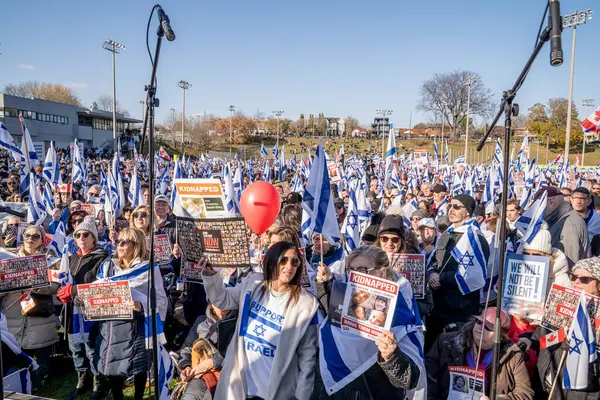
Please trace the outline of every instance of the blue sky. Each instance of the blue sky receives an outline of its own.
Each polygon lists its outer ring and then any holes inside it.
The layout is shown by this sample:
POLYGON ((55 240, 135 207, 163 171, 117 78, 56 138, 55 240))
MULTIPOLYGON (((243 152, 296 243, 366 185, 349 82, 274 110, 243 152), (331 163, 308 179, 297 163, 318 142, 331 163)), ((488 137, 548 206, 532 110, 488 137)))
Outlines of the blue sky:
MULTIPOLYGON (((175 84, 183 78, 193 85, 187 96, 187 114, 206 112, 225 116, 231 103, 250 116, 259 110, 269 113, 274 110, 285 110, 284 116, 295 119, 304 114, 324 112, 328 116, 353 116, 368 124, 377 108, 393 109, 395 125, 408 126, 412 109, 412 124, 428 119, 416 111, 419 85, 435 73, 463 69, 478 72, 499 101, 503 90, 511 87, 532 49, 546 0, 482 0, 358 1, 354 0, 252 1, 181 1, 162 2, 177 37, 174 42, 163 42, 158 78, 161 106, 157 110, 157 120, 162 121, 172 107, 181 111, 181 90, 175 84)), ((62 0, 58 2, 32 1, 10 1, 2 4, 3 20, 0 29, 0 88, 6 84, 34 80, 71 85, 89 106, 99 95, 111 93, 111 55, 100 46, 105 39, 112 39, 128 47, 117 59, 117 99, 137 118, 140 114, 139 101, 146 97, 142 87, 149 81, 151 69, 145 43, 146 24, 153 2, 142 0, 119 1, 107 0, 99 2, 62 0)), ((516 100, 524 111, 535 102, 546 103, 549 97, 568 97, 572 28, 563 33, 565 63, 560 67, 549 66, 549 45, 543 50, 516 100)), ((600 35, 600 25, 594 19, 578 29, 575 72, 574 103, 579 104, 583 98, 594 98, 600 105, 600 80, 598 74, 597 39, 600 35)), ((561 4, 563 15, 595 5, 593 0, 564 0, 561 4)), ((153 52, 157 22, 154 18, 151 29, 151 48, 153 52)))

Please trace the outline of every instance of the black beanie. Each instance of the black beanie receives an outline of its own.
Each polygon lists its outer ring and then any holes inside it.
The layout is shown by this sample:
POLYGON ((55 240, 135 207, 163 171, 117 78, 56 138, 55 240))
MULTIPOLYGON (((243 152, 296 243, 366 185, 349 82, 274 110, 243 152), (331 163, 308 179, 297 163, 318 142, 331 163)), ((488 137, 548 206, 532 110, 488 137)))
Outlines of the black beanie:
POLYGON ((387 233, 395 234, 401 237, 404 237, 404 221, 402 216, 398 215, 390 214, 385 217, 380 225, 378 235, 381 235, 387 233))
POLYGON ((476 200, 475 202, 474 198, 469 195, 463 194, 459 194, 461 195, 454 196, 451 200, 456 200, 460 202, 466 209, 470 216, 474 216, 474 211, 476 204, 476 200))
POLYGON ((365 230, 362 235, 361 239, 364 241, 368 241, 373 242, 377 240, 377 237, 379 228, 379 224, 370 224, 365 230))

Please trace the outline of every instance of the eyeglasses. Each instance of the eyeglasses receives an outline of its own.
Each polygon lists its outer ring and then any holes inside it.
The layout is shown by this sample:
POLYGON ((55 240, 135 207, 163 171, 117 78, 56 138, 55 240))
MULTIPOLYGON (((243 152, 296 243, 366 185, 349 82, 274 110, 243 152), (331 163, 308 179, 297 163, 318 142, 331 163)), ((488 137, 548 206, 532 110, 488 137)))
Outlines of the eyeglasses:
POLYGON ((392 237, 382 236, 378 238, 382 243, 386 243, 390 240, 391 240, 393 244, 397 244, 400 242, 401 238, 399 237, 392 237))
POLYGON ((86 239, 92 234, 89 232, 77 232, 79 233, 75 233, 74 236, 75 239, 79 239, 81 238, 86 239))
POLYGON ((597 281, 597 279, 593 277, 581 276, 576 275, 572 273, 568 272, 568 276, 571 281, 574 282, 578 280, 583 284, 586 285, 593 281, 597 281))
POLYGON ((363 266, 357 267, 352 267, 351 265, 350 269, 357 272, 365 274, 372 274, 370 273, 376 270, 380 268, 376 267, 367 267, 363 266))
POLYGON ((459 210, 463 208, 467 208, 464 206, 459 204, 453 203, 449 204, 449 206, 455 210, 459 210))
POLYGON ((82 223, 84 219, 82 218, 74 218, 73 220, 72 218, 72 223, 74 224, 78 224, 82 223))
POLYGON ((279 264, 282 266, 288 264, 288 262, 295 268, 299 266, 300 264, 300 259, 299 259, 296 257, 290 257, 284 256, 280 258, 280 260, 279 264))
POLYGON ((9 181, 8 183, 7 181, 7 185, 16 185, 17 183, 13 181, 9 181))
POLYGON ((91 192, 87 194, 91 197, 97 197, 100 195, 97 193, 91 192))
POLYGON ((133 219, 139 219, 146 218, 148 217, 148 213, 146 212, 136 212, 132 214, 133 219))
POLYGON ((32 239, 33 241, 41 239, 41 235, 39 234, 24 234, 23 237, 26 240, 32 239))
POLYGON ((589 199, 586 197, 576 197, 572 196, 572 198, 571 196, 572 200, 578 200, 585 201, 589 199))
POLYGON ((115 242, 116 246, 121 247, 123 247, 128 246, 128 245, 133 243, 133 241, 128 239, 120 239, 115 242))
POLYGON ((485 330, 489 332, 493 332, 493 326, 490 326, 486 320, 484 324, 484 320, 477 318, 476 320, 476 324, 479 325, 483 325, 485 330))

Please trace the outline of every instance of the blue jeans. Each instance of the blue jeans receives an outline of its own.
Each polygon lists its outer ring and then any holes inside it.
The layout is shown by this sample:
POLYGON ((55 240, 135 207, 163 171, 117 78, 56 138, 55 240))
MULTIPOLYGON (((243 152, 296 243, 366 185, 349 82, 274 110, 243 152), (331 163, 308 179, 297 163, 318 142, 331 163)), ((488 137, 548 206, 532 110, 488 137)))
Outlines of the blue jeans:
POLYGON ((73 343, 73 339, 70 335, 68 340, 69 344, 69 348, 72 354, 75 369, 80 372, 84 372, 89 369, 93 375, 98 375, 98 372, 94 366, 93 362, 94 356, 94 347, 90 347, 88 343, 84 343, 80 344, 73 343))

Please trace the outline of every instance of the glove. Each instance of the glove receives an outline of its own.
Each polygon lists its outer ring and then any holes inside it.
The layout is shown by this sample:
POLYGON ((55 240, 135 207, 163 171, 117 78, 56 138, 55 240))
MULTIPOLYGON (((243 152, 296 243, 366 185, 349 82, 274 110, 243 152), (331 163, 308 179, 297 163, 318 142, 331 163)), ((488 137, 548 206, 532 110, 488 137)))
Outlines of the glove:
POLYGON ((76 286, 69 284, 70 285, 66 285, 58 290, 57 295, 57 297, 61 303, 70 303, 75 295, 76 295, 76 286))

